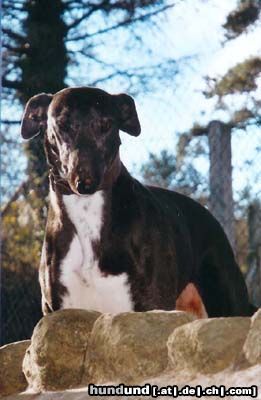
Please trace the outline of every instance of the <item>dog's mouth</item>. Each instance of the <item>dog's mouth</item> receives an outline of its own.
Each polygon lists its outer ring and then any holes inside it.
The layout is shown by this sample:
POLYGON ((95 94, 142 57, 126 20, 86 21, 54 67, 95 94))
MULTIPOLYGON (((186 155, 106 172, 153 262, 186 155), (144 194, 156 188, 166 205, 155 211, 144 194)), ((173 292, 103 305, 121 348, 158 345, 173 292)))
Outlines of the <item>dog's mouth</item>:
POLYGON ((82 196, 87 195, 91 195, 95 193, 95 192, 99 190, 99 184, 96 183, 94 179, 90 177, 87 177, 82 179, 78 178, 76 179, 72 182, 68 182, 71 189, 75 194, 82 196))

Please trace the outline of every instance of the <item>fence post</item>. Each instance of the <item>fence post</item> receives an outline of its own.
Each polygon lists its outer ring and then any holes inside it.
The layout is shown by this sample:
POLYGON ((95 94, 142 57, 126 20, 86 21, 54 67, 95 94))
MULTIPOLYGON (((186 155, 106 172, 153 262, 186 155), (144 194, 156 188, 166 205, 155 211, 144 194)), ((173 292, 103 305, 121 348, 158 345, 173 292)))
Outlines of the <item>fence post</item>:
POLYGON ((219 121, 210 121, 208 128, 209 156, 210 158, 210 172, 209 177, 210 187, 209 208, 210 210, 220 223, 225 231, 232 247, 235 252, 235 236, 234 213, 234 209, 232 185, 232 164, 231 159, 232 155, 231 150, 231 128, 225 124, 219 121))

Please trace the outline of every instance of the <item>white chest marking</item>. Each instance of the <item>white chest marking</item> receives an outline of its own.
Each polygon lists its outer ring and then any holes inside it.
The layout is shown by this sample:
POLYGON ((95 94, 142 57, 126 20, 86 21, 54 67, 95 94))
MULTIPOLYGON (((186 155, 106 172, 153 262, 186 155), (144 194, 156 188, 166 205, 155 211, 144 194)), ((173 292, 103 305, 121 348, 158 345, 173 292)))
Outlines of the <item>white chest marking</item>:
POLYGON ((76 308, 91 309, 103 312, 119 313, 133 310, 129 286, 127 282, 127 274, 123 273, 117 276, 103 276, 98 266, 98 260, 93 250, 93 241, 99 241, 100 237, 103 220, 103 213, 104 201, 103 192, 99 191, 94 194, 87 197, 82 197, 75 195, 64 195, 63 200, 69 217, 74 225, 77 232, 72 241, 69 250, 66 255, 61 264, 61 282, 66 288, 68 293, 64 295, 62 303, 62 308, 76 308))

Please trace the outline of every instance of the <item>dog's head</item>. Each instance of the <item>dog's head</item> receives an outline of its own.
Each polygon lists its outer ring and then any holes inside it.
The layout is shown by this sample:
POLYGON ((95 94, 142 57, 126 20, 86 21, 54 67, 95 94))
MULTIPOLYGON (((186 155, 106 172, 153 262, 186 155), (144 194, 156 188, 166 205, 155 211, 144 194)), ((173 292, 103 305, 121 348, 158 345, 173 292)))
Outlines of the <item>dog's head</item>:
POLYGON ((140 135, 140 126, 135 106, 134 100, 126 94, 112 95, 100 89, 85 87, 79 88, 67 88, 53 95, 43 93, 33 97, 27 102, 22 121, 21 132, 23 139, 30 139, 41 133, 45 135, 45 143, 47 158, 49 163, 69 185, 72 191, 77 194, 91 194, 103 187, 104 178, 110 174, 110 170, 118 155, 120 143, 119 129, 131 135, 136 136, 140 135))

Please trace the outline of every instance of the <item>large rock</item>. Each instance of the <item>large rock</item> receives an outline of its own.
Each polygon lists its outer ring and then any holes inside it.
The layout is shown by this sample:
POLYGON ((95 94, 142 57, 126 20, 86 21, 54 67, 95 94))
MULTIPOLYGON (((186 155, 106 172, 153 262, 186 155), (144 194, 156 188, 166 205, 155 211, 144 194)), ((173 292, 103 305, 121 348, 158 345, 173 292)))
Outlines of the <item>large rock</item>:
POLYGON ((22 371, 22 364, 25 353, 30 344, 30 340, 26 340, 24 341, 18 342, 6 345, 0 348, 0 396, 6 396, 10 394, 17 393, 25 390, 27 386, 27 383, 24 375, 22 371))
POLYGON ((176 371, 185 371, 189 373, 215 373, 224 369, 233 364, 241 351, 250 327, 250 318, 236 317, 234 318, 217 318, 201 320, 197 320, 176 329, 169 338, 168 343, 168 351, 170 363, 169 366, 176 371))
POLYGON ((84 362, 89 342, 89 337, 94 323, 101 313, 93 311, 77 310, 61 310, 46 316, 39 321, 34 330, 31 345, 26 353, 23 365, 23 369, 30 386, 34 391, 51 390, 60 390, 81 385, 84 368, 84 362))
POLYGON ((244 345, 243 350, 245 357, 250 365, 254 365, 260 363, 261 365, 261 307, 253 316, 251 320, 251 326, 244 345))
POLYGON ((168 360, 166 342, 168 337, 173 330, 179 326, 187 323, 195 319, 192 315, 182 312, 170 312, 153 311, 137 313, 133 312, 114 315, 108 314, 102 315, 95 323, 91 335, 85 363, 85 381, 100 383, 108 381, 117 381, 125 383, 133 383, 157 374, 165 369, 168 360))

